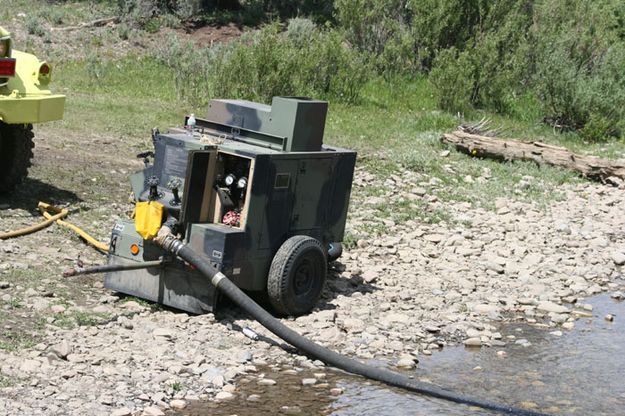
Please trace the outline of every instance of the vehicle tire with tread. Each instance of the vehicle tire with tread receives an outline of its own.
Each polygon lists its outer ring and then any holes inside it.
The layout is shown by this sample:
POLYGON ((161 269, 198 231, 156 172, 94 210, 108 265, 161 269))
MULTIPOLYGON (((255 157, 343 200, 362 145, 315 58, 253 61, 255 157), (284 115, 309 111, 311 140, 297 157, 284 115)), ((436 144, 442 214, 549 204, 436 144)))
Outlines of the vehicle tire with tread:
POLYGON ((284 242, 277 252, 272 261, 268 276, 267 290, 269 298, 271 304, 278 313, 284 315, 298 316, 310 312, 316 305, 322 292, 326 277, 327 265, 325 251, 320 241, 308 236, 298 235, 290 238, 284 242))
POLYGON ((0 122, 0 192, 9 192, 27 176, 28 169, 31 165, 31 160, 33 156, 34 138, 31 124, 20 124, 12 125, 0 122))

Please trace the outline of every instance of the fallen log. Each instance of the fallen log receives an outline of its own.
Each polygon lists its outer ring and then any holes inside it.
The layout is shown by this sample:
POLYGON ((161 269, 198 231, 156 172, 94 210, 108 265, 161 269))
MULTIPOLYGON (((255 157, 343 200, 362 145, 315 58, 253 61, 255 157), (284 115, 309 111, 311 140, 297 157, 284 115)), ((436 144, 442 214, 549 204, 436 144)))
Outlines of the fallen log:
POLYGON ((117 17, 112 17, 99 19, 88 22, 83 22, 78 25, 74 26, 58 27, 52 28, 52 30, 57 31, 69 31, 87 28, 96 27, 100 27, 112 24, 116 24, 121 21, 120 17, 116 16, 117 17))
POLYGON ((614 182, 613 178, 618 178, 617 183, 625 179, 625 162, 605 159, 597 157, 576 154, 563 147, 555 146, 536 141, 529 141, 507 140, 495 137, 473 134, 458 130, 448 134, 444 134, 441 138, 442 142, 454 146, 456 150, 478 157, 482 157, 508 161, 518 160, 535 162, 539 165, 548 165, 560 167, 575 171, 588 178, 605 182, 614 182))

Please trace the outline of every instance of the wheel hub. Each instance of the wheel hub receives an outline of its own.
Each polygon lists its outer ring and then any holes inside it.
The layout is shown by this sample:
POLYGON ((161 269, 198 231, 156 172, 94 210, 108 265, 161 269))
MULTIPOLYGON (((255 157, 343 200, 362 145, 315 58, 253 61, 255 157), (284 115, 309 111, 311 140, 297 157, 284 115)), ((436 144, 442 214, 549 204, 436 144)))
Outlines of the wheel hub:
POLYGON ((299 296, 304 294, 311 290, 313 283, 313 268, 310 260, 306 259, 298 266, 295 275, 294 284, 294 288, 295 294, 299 296))

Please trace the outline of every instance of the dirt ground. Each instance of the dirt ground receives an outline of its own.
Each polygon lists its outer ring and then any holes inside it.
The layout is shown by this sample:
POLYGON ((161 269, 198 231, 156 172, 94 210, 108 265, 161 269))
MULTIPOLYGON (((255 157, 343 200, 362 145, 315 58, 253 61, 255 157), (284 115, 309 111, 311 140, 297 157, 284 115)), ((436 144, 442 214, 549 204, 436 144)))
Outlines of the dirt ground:
POLYGON ((197 28, 190 28, 183 30, 179 30, 178 33, 181 38, 190 40, 199 45, 206 46, 211 46, 220 43, 227 43, 235 39, 238 39, 244 32, 244 28, 234 23, 230 23, 220 26, 205 26, 197 28))

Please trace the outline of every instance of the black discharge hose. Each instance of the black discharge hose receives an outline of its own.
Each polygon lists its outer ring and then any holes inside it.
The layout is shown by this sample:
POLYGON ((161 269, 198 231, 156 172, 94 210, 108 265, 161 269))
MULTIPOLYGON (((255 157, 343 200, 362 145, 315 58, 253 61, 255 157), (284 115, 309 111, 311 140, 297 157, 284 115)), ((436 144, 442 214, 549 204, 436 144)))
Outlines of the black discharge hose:
POLYGON ((469 397, 435 387, 388 370, 367 365, 339 354, 327 348, 323 347, 300 335, 280 322, 256 303, 243 292, 223 274, 210 265, 206 258, 170 234, 158 236, 154 241, 168 251, 178 256, 194 266, 207 277, 211 279, 211 283, 266 328, 274 334, 303 352, 307 355, 320 360, 328 365, 341 369, 347 372, 378 381, 413 392, 458 403, 475 406, 505 414, 521 416, 550 416, 543 413, 513 407, 469 397))

